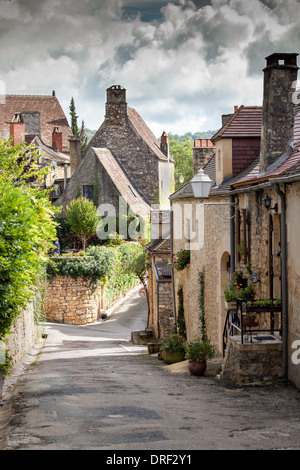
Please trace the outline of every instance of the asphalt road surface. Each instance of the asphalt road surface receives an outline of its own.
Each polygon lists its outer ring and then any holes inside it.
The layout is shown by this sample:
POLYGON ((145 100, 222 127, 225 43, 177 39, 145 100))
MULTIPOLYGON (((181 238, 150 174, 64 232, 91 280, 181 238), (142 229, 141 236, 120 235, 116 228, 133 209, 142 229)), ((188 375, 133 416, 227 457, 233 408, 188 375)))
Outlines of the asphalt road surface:
MULTIPOLYGON (((229 387, 212 377, 193 377, 187 374, 174 374, 167 371, 165 364, 153 356, 149 356, 146 347, 130 343, 131 331, 144 329, 146 324, 146 301, 136 294, 128 298, 107 321, 87 326, 74 326, 49 323, 45 326, 48 337, 35 362, 28 367, 9 392, 9 397, 0 410, 8 425, 2 432, 2 450, 104 450, 111 453, 112 458, 121 458, 123 451, 158 451, 173 455, 188 456, 186 451, 213 450, 243 450, 300 449, 300 393, 291 386, 274 385, 264 386, 229 387)), ((132 462, 131 466, 138 467, 138 462, 132 462)))

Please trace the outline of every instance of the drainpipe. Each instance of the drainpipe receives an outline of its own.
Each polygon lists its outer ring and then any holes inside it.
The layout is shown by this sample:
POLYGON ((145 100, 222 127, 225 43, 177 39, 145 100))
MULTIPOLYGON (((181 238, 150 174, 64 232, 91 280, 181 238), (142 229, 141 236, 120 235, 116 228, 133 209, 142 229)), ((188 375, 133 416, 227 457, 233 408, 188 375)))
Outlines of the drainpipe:
POLYGON ((279 378, 287 378, 288 372, 288 305, 287 280, 287 241, 286 218, 286 197, 284 193, 280 190, 278 182, 274 186, 277 193, 281 199, 281 249, 282 257, 281 255, 282 278, 282 332, 283 348, 282 369, 282 373, 279 378))
POLYGON ((156 281, 156 297, 157 315, 157 337, 159 340, 160 336, 160 327, 159 308, 159 281, 160 283, 159 277, 155 263, 155 258, 153 254, 152 253, 153 264, 155 273, 156 281))
MULTIPOLYGON (((172 257, 174 253, 174 220, 173 213, 172 200, 170 200, 170 241, 171 259, 173 259, 172 257)), ((172 274, 172 282, 173 302, 173 310, 175 325, 177 324, 176 300, 175 290, 174 269, 173 265, 171 270, 172 274)))
POLYGON ((235 271, 235 266, 236 262, 235 257, 235 204, 235 199, 233 195, 230 195, 230 268, 231 278, 233 278, 233 275, 235 271))

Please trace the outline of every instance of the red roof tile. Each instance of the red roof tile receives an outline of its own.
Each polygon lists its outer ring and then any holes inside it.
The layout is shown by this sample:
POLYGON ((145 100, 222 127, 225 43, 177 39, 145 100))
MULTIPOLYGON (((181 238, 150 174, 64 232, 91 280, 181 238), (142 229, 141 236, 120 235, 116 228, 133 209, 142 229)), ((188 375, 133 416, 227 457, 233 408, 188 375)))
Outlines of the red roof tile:
POLYGON ((222 138, 245 137, 261 137, 262 115, 262 107, 254 106, 241 106, 232 116, 218 132, 210 139, 214 142, 222 138))
POLYGON ((10 136, 10 125, 15 113, 26 112, 39 111, 41 114, 41 138, 46 145, 52 146, 52 133, 55 126, 59 127, 59 129, 63 134, 63 146, 64 150, 69 148, 69 144, 68 139, 72 132, 70 128, 66 117, 56 96, 50 95, 5 95, 0 102, 0 139, 8 140, 10 136))

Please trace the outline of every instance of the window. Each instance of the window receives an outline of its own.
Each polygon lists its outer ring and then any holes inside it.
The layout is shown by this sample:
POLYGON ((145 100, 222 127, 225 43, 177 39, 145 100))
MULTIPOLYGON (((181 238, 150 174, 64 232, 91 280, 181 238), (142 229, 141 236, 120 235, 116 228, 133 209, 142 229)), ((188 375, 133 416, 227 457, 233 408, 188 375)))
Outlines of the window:
POLYGON ((83 197, 87 198, 87 199, 92 201, 93 199, 93 186, 91 185, 83 185, 83 197))

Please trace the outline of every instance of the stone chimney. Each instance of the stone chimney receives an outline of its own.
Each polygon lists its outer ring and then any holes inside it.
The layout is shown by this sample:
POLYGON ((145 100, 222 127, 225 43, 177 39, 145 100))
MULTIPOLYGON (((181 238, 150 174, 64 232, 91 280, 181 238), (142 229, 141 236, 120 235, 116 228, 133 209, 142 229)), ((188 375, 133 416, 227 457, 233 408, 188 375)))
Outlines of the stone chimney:
POLYGON ((207 139, 195 139, 194 142, 193 155, 193 159, 194 175, 197 175, 200 169, 203 169, 213 155, 215 151, 215 146, 213 142, 211 140, 207 139))
POLYGON ((269 166, 273 163, 288 150, 294 136, 294 111, 293 95, 295 91, 298 70, 297 61, 298 53, 276 53, 266 57, 267 65, 264 71, 264 87, 263 110, 262 133, 260 159, 260 173, 265 172, 269 166))
POLYGON ((40 114, 42 114, 38 111, 23 111, 25 112, 21 112, 21 117, 23 121, 25 124, 25 133, 26 135, 34 137, 38 135, 40 138, 41 134, 41 123, 40 114))
POLYGON ((124 125, 127 121, 127 110, 126 93, 126 89, 118 85, 114 85, 107 89, 107 96, 106 111, 105 120, 109 122, 109 124, 114 125, 124 125))
POLYGON ((62 153, 63 151, 63 137, 62 132, 60 132, 58 127, 54 127, 52 135, 52 145, 56 150, 57 152, 62 153))
POLYGON ((161 137, 161 141, 160 146, 161 150, 168 159, 169 157, 169 141, 168 134, 164 131, 161 137))
POLYGON ((15 113, 11 123, 10 124, 10 137, 13 137, 12 144, 13 145, 20 145, 25 139, 25 124, 23 121, 20 113, 15 113))
POLYGON ((71 176, 72 176, 78 167, 82 160, 81 147, 81 141, 80 137, 72 136, 71 135, 69 139, 70 149, 70 160, 71 176))

